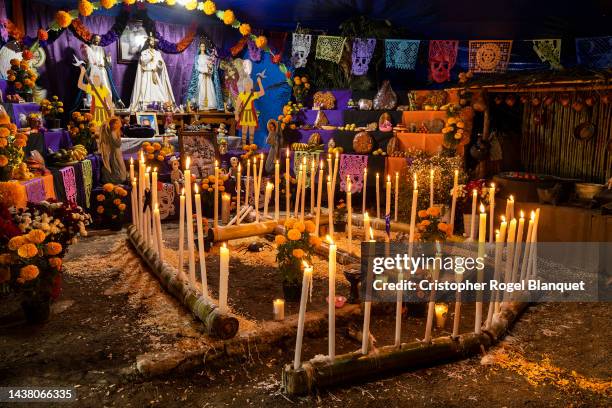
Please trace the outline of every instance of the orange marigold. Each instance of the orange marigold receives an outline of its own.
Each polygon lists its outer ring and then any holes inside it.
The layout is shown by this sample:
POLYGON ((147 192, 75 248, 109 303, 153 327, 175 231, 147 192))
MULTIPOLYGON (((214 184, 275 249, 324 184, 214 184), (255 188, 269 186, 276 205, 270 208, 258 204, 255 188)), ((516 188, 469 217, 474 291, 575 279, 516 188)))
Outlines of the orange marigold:
POLYGON ((287 232, 287 236, 289 240, 295 241, 301 239, 301 235, 300 231, 294 228, 292 228, 287 232))
POLYGON ((90 1, 86 0, 79 0, 78 7, 79 14, 83 16, 89 16, 93 13, 94 9, 93 5, 90 1))
POLYGON ((38 249, 35 244, 29 243, 28 243, 23 245, 17 250, 17 254, 21 257, 26 259, 31 258, 37 255, 38 253, 38 249))
POLYGON ((60 243, 54 242, 49 242, 46 246, 46 253, 51 256, 59 254, 62 250, 62 246, 60 243))
POLYGON ((60 27, 63 28, 67 28, 72 22, 72 18, 69 13, 61 10, 57 12, 55 16, 55 20, 60 27))
POLYGON ((26 236, 29 241, 35 244, 39 244, 43 242, 45 240, 46 236, 45 232, 43 230, 37 229, 33 229, 26 236))
POLYGON ((203 9, 204 13, 207 15, 211 15, 215 13, 216 11, 216 7, 215 3, 211 0, 207 0, 204 2, 203 9))
POLYGON ((8 158, 6 156, 2 155, 0 155, 0 167, 4 167, 7 166, 8 162, 8 158))
POLYGON ((292 253, 293 256, 299 259, 303 257, 305 254, 303 250, 299 248, 297 248, 293 250, 292 253))
POLYGON ((62 259, 58 257, 53 257, 48 260, 51 267, 55 268, 56 270, 60 270, 62 265, 62 259))
POLYGON ((97 201, 101 202, 105 200, 105 196, 102 194, 98 194, 96 197, 97 201))
POLYGON ((322 241, 321 238, 315 235, 311 235, 310 237, 309 235, 309 243, 314 246, 318 246, 321 245, 322 241))
POLYGON ((107 183, 103 185, 103 189, 105 192, 109 192, 109 193, 113 191, 114 187, 115 186, 111 183, 107 183))
POLYGON ((297 229, 300 233, 303 233, 305 230, 305 226, 303 222, 299 221, 298 221, 294 224, 293 228, 297 229))
POLYGON ((245 23, 244 23, 240 25, 239 30, 240 34, 244 36, 246 36, 250 34, 251 32, 251 27, 249 24, 245 23))
POLYGON ((28 281, 30 281, 37 278, 39 274, 39 270, 37 266, 33 265, 26 265, 20 269, 20 273, 19 275, 18 282, 22 283, 28 281))
POLYGON ((100 214, 104 213, 104 207, 102 206, 98 206, 96 210, 98 214, 100 214))
POLYGON ((275 243, 278 245, 282 245, 286 243, 287 242, 286 238, 282 235, 276 235, 275 238, 275 243))
POLYGON ((285 228, 290 229, 295 225, 296 221, 295 219, 291 218, 290 218, 286 220, 284 224, 285 228))
POLYGON ((235 16, 233 11, 228 9, 223 12, 223 20, 224 24, 228 25, 232 25, 233 24, 235 20, 235 16))
POLYGON ((310 220, 304 221, 305 229, 308 233, 314 233, 315 231, 316 226, 315 223, 310 220))
POLYGON ((448 224, 442 222, 438 224, 438 229, 443 232, 447 233, 449 231, 449 227, 448 224))
POLYGON ((255 41, 256 46, 261 49, 265 48, 267 44, 267 38, 264 36, 258 36, 255 41))
POLYGON ((5 138, 9 136, 10 134, 10 133, 9 129, 5 127, 1 127, 0 130, 0 137, 4 137, 5 138))
POLYGON ((198 4, 198 1, 196 0, 188 0, 185 4, 185 8, 190 11, 192 11, 196 9, 198 4))
POLYGON ((10 250, 15 251, 17 250, 23 245, 28 242, 24 236, 15 236, 9 240, 8 247, 10 250))
POLYGON ((116 2, 116 0, 101 0, 100 3, 100 5, 106 9, 109 9, 115 6, 116 2))
POLYGON ((126 204, 122 203, 118 205, 118 209, 121 211, 124 211, 126 208, 126 204))
POLYGON ((427 210, 427 214, 431 215, 432 217, 436 217, 440 215, 440 208, 438 207, 429 207, 427 210))
POLYGON ((418 216, 421 218, 426 218, 428 217, 428 213, 427 210, 419 210, 418 212, 418 216))

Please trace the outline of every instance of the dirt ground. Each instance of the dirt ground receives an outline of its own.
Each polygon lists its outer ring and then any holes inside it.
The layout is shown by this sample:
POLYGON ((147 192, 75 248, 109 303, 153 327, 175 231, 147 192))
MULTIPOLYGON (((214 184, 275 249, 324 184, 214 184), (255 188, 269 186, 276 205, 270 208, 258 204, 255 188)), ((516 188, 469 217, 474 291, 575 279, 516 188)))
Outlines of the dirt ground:
MULTIPOLYGON (((241 357, 208 364, 199 369, 148 379, 140 378, 135 369, 136 357, 146 352, 174 350, 189 351, 213 342, 200 334, 201 328, 176 302, 160 291, 158 283, 140 262, 127 243, 125 233, 109 234, 97 233, 74 246, 65 262, 63 294, 53 306, 51 320, 43 326, 16 325, 0 328, 0 386, 76 386, 78 399, 73 405, 81 407, 114 406, 212 407, 221 406, 287 406, 294 405, 382 407, 408 406, 425 407, 497 406, 502 407, 603 407, 612 405, 612 341, 609 334, 612 323, 612 312, 606 303, 572 303, 531 305, 521 317, 504 341, 486 355, 436 367, 398 374, 377 381, 321 391, 315 395, 303 397, 286 397, 281 393, 280 375, 283 365, 293 360, 294 339, 278 345, 269 353, 251 349, 241 357)), ((259 254, 241 254, 233 247, 229 296, 232 309, 240 315, 240 333, 256 330, 262 321, 272 318, 272 299, 283 294, 276 271, 272 266, 275 252, 270 248, 259 254)), ((315 261, 315 282, 310 310, 324 310, 326 281, 323 260, 315 261)), ((373 334, 381 345, 390 343, 393 312, 382 310, 373 319, 373 334)), ((404 321, 403 341, 410 341, 423 336, 423 319, 410 315, 404 321)), ((305 338, 303 355, 306 359, 326 352, 327 338, 305 338)), ((340 326, 337 338, 337 354, 358 349, 359 343, 345 335, 348 327, 340 326)), ((212 297, 216 295, 218 261, 213 253, 206 259, 212 297)), ((9 312, 17 305, 13 298, 0 303, 0 316, 9 312)), ((467 306, 462 313, 464 332, 469 330, 472 310, 467 306)), ((348 295, 348 283, 342 279, 338 286, 338 294, 348 295)), ((174 230, 169 227, 166 242, 172 247, 174 230)), ((290 305, 285 313, 295 313, 298 307, 290 305)), ((444 330, 436 330, 434 336, 447 334, 444 330)))

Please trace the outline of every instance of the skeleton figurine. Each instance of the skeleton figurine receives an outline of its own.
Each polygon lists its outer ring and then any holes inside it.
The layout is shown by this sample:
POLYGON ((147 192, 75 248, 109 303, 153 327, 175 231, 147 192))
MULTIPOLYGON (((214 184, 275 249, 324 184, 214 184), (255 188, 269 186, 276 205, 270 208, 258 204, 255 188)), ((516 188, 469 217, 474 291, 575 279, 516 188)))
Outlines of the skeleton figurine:
POLYGON ((175 189, 176 194, 180 194, 182 186, 184 185, 184 177, 183 173, 180 169, 180 163, 178 159, 174 156, 170 158, 171 172, 170 177, 175 189))
POLYGON ((295 68, 300 68, 306 66, 307 60, 310 50, 311 46, 312 36, 308 34, 299 34, 293 33, 292 57, 292 61, 295 68))
POLYGON ((230 164, 231 166, 229 171, 229 175, 234 178, 237 177, 238 173, 238 167, 239 161, 237 157, 231 157, 230 160, 230 164))

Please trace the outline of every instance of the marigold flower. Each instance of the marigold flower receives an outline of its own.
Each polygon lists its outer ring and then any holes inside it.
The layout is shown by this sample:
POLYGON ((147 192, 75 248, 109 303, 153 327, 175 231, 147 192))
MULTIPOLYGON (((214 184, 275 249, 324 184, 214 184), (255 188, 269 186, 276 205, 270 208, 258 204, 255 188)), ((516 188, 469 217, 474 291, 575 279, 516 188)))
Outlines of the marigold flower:
POLYGON ((38 248, 33 244, 31 243, 27 243, 23 245, 17 250, 17 254, 21 257, 27 259, 35 256, 38 254, 38 248))
POLYGON ((428 217, 428 213, 427 210, 419 210, 418 212, 418 216, 421 218, 426 218, 428 217))
POLYGON ((228 25, 232 25, 233 24, 235 20, 235 16, 233 11, 228 9, 223 12, 223 20, 224 24, 228 25))
POLYGON ((295 241, 301 239, 301 235, 300 231, 294 228, 292 228, 287 232, 287 236, 289 240, 295 241))
POLYGON ((249 24, 245 23, 244 23, 240 25, 239 30, 240 34, 244 36, 246 36, 250 34, 251 32, 251 27, 249 24))
POLYGON ((293 256, 299 259, 303 257, 305 254, 303 250, 299 248, 297 248, 293 250, 292 253, 293 256))
POLYGON ((109 9, 115 6, 116 2, 116 0, 101 0, 100 3, 100 5, 106 9, 109 9))
POLYGON ((267 38, 264 36, 258 36, 255 41, 256 46, 261 49, 265 48, 267 44, 267 38))
POLYGON ((126 208, 126 204, 122 203, 118 205, 118 209, 121 211, 124 211, 126 208))
POLYGON ((98 214, 102 214, 104 211, 104 207, 102 206, 98 206, 96 210, 98 214))
POLYGON ((286 243, 287 242, 286 238, 282 235, 276 235, 275 238, 275 243, 278 245, 282 245, 286 243))
POLYGON ((46 238, 46 236, 45 232, 39 229, 33 229, 26 236, 29 241, 35 244, 39 244, 43 242, 46 238))
POLYGON ((293 228, 293 227, 296 222, 296 220, 292 218, 290 218, 286 220, 284 224, 285 228, 289 229, 293 228))
POLYGON ((105 196, 102 194, 98 194, 96 197, 97 201, 101 202, 105 200, 105 196))
POLYGON ((60 243, 54 242, 49 242, 46 246, 46 251, 48 255, 55 255, 59 254, 62 250, 62 246, 60 243))
POLYGON ((55 268, 56 270, 60 270, 62 265, 62 259, 58 257, 53 257, 48 260, 51 267, 55 268))
POLYGON ((37 278, 39 274, 39 270, 37 266, 33 265, 26 265, 20 269, 20 272, 18 280, 21 283, 28 281, 30 281, 37 278))
POLYGON ((196 9, 198 4, 198 1, 196 0, 188 0, 185 4, 185 8, 190 11, 192 11, 196 9))
POLYGON ((426 227, 431 224, 431 221, 427 220, 422 220, 420 224, 425 227, 426 227))
POLYGON ((448 232, 448 224, 442 222, 438 224, 438 229, 443 232, 448 232))
POLYGON ((293 228, 297 229, 300 233, 303 233, 305 230, 305 226, 303 222, 299 221, 298 221, 294 224, 293 228))
POLYGON ((310 237, 309 235, 309 243, 314 246, 318 246, 321 245, 322 241, 321 238, 315 235, 311 235, 310 237))
POLYGON ((8 158, 6 156, 2 155, 0 155, 0 167, 4 167, 7 166, 8 162, 8 158))
POLYGON ((211 0, 207 0, 204 2, 203 9, 204 13, 207 15, 211 15, 215 13, 216 11, 216 7, 215 3, 211 0))
POLYGON ((10 134, 10 132, 8 128, 2 127, 0 129, 0 137, 5 137, 5 138, 9 136, 10 134))
POLYGON ((15 236, 9 240, 8 247, 10 250, 15 251, 17 250, 23 245, 28 242, 24 236, 15 236))
POLYGON ((438 207, 429 207, 426 211, 428 212, 426 213, 432 216, 432 217, 436 217, 440 215, 440 208, 438 207))
POLYGON ((316 226, 315 223, 310 220, 306 220, 304 223, 305 227, 305 230, 309 233, 314 233, 315 231, 316 226))
POLYGON ((114 187, 115 186, 111 183, 107 183, 103 185, 103 189, 104 191, 109 193, 113 191, 114 187))
POLYGON ((79 14, 83 16, 89 16, 93 13, 94 9, 92 3, 87 0, 79 0, 78 7, 79 14))
POLYGON ((117 198, 113 200, 113 204, 117 206, 120 204, 121 204, 121 200, 118 198, 117 198))
POLYGON ((0 138, 0 148, 3 148, 7 146, 8 144, 8 140, 5 138, 0 138))

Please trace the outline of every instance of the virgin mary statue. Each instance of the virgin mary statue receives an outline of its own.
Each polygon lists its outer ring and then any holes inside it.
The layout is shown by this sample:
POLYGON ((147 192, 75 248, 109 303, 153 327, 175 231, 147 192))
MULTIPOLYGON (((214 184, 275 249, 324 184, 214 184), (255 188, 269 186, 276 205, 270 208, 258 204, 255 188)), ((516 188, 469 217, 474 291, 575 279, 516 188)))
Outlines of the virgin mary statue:
POLYGON ((194 64, 185 102, 189 101, 196 104, 200 110, 204 110, 223 109, 223 101, 218 71, 219 60, 217 56, 216 50, 212 44, 207 44, 204 39, 200 42, 198 52, 195 58, 194 64))
POLYGON ((130 107, 132 111, 146 109, 148 105, 155 102, 162 103, 171 102, 174 107, 175 101, 166 65, 159 50, 155 49, 155 37, 149 36, 146 44, 141 53, 138 65, 130 107))

